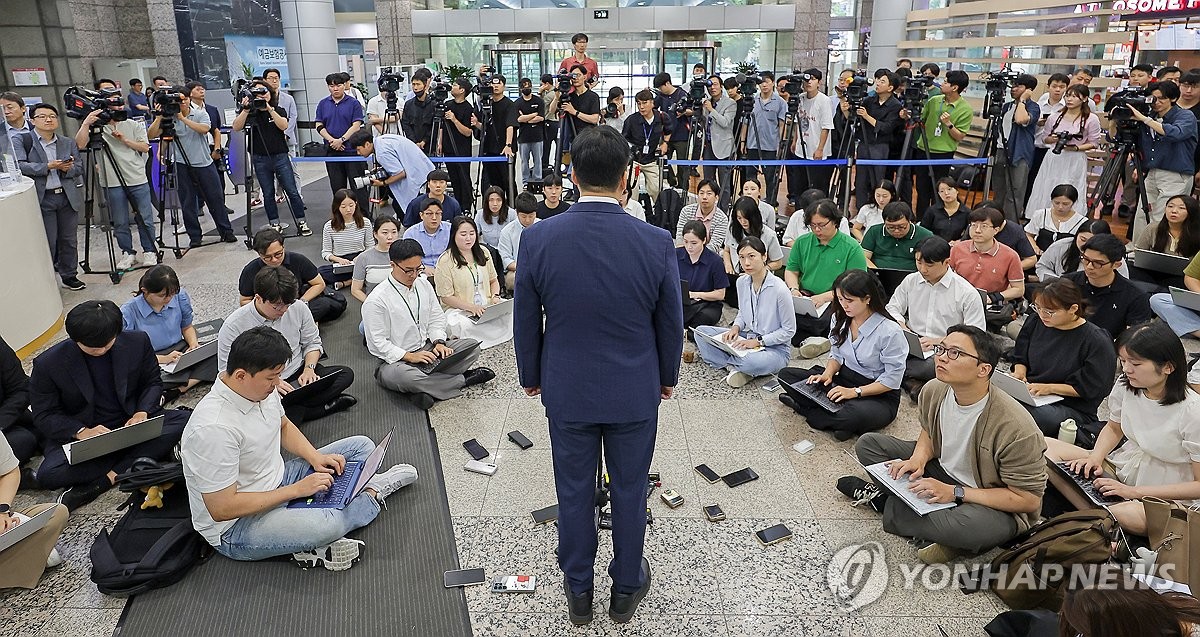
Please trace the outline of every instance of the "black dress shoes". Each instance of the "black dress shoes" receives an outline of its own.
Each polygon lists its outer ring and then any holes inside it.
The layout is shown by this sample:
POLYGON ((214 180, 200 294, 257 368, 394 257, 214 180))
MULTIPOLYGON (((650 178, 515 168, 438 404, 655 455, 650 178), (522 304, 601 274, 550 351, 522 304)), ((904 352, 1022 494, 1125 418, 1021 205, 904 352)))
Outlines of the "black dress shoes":
POLYGON ((593 618, 593 591, 588 591, 580 595, 575 595, 571 593, 568 582, 564 578, 564 589, 568 602, 568 612, 571 623, 577 626, 585 625, 591 622, 593 618))
POLYGON ((614 589, 610 596, 609 617, 616 623, 626 623, 631 620, 640 602, 647 594, 651 585, 651 570, 648 560, 643 557, 641 566, 644 574, 644 583, 637 591, 627 594, 619 593, 614 589))
POLYGON ((780 394, 779 399, 781 403, 795 411, 799 412, 798 406, 796 402, 790 395, 784 394, 780 394))
POLYGON ((341 394, 323 406, 325 416, 342 411, 351 407, 357 404, 357 399, 349 394, 341 394))
POLYGON ((58 502, 64 505, 71 512, 95 500, 114 486, 106 476, 93 482, 69 488, 60 495, 58 502))
POLYGON ((427 411, 436 404, 436 399, 427 393, 421 392, 420 393, 411 394, 411 400, 416 406, 422 410, 427 411))
POLYGON ((481 367, 467 370, 464 374, 465 383, 464 386, 468 387, 484 383, 494 379, 496 375, 494 371, 486 367, 481 367))

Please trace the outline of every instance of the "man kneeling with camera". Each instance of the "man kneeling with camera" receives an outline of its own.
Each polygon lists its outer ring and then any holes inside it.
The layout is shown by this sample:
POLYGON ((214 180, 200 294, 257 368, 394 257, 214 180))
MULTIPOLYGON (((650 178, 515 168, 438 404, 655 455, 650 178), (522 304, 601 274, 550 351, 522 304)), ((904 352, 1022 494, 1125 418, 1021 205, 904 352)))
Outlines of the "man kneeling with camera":
POLYGON ((284 189, 291 207, 293 216, 302 235, 312 234, 305 220, 304 207, 288 152, 288 141, 285 133, 289 124, 286 111, 278 105, 278 95, 272 87, 264 81, 255 81, 239 92, 237 104, 239 112, 232 124, 233 130, 239 131, 249 126, 250 153, 255 174, 263 194, 262 198, 269 224, 277 230, 282 230, 275 198, 275 183, 277 178, 284 189))
POLYGON ((435 168, 432 162, 414 142, 401 135, 384 134, 373 137, 369 130, 360 130, 349 137, 346 142, 347 146, 354 149, 358 155, 365 158, 374 155, 378 168, 352 180, 353 188, 363 188, 368 184, 377 187, 388 187, 392 194, 392 205, 398 218, 404 218, 406 205, 420 194, 422 176, 428 175, 435 168))

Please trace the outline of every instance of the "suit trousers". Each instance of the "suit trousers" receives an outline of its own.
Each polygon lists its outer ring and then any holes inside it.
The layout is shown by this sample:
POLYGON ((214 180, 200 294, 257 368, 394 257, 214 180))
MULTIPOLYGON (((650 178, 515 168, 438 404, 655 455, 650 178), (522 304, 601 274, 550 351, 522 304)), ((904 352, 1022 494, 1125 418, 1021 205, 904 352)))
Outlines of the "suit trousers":
POLYGON ((4 437, 13 451, 14 455, 20 464, 24 464, 41 453, 43 438, 39 430, 32 425, 32 420, 29 410, 24 410, 15 423, 10 424, 3 432, 4 437))
POLYGON ((909 356, 906 360, 905 378, 919 381, 923 383, 931 380, 935 378, 936 372, 935 363, 933 357, 927 358, 921 358, 909 356))
MULTIPOLYGON (((368 169, 367 162, 326 162, 325 165, 330 185, 331 191, 335 193, 341 189, 350 188, 351 178, 362 176, 368 169)), ((360 210, 367 211, 371 210, 367 189, 352 189, 360 210)), ((358 156, 352 152, 336 151, 329 148, 328 157, 347 157, 358 156)), ((407 205, 406 201, 401 205, 407 205)))
MULTIPOLYGON (((844 401, 842 409, 835 413, 828 412, 805 396, 784 384, 783 389, 797 404, 797 413, 804 417, 812 429, 860 434, 884 428, 895 419, 900 401, 900 390, 893 390, 879 395, 862 397, 844 401)), ((819 365, 809 369, 788 367, 779 371, 778 376, 783 383, 793 384, 805 382, 808 377, 824 372, 824 368, 819 365)), ((843 366, 833 378, 833 386, 858 387, 867 385, 875 381, 843 366)))
MULTIPOLYGON (((68 464, 61 444, 48 442, 44 450, 44 459, 37 471, 38 482, 44 489, 58 489, 96 482, 112 471, 119 474, 129 469, 137 458, 145 457, 160 460, 170 457, 191 415, 190 411, 166 410, 162 432, 159 437, 116 452, 74 465, 68 464)), ((110 428, 123 423, 109 423, 110 428)))
MULTIPOLYGON (((732 199, 732 167, 724 166, 720 167, 710 166, 703 166, 703 178, 709 180, 716 179, 721 191, 718 205, 723 210, 730 210, 729 203, 732 199)), ((710 144, 706 139, 703 155, 704 160, 728 160, 730 157, 720 158, 716 157, 710 144)))
MULTIPOLYGON (((332 401, 351 386, 354 379, 353 371, 349 367, 334 365, 328 366, 317 364, 315 371, 318 376, 324 376, 340 369, 340 373, 328 389, 316 393, 304 400, 291 405, 285 406, 285 414, 295 425, 299 426, 308 421, 318 419, 326 415, 325 405, 332 401)), ((294 387, 298 387, 298 378, 305 369, 302 367, 300 371, 286 380, 294 387)))
POLYGON ((199 221, 199 202, 202 198, 221 236, 233 233, 224 198, 224 192, 220 184, 217 167, 214 163, 203 167, 193 167, 182 161, 177 161, 175 165, 177 170, 179 198, 183 212, 183 220, 190 242, 194 245, 202 242, 202 231, 199 221))
MULTIPOLYGON (((800 195, 806 190, 815 188, 824 193, 828 193, 832 176, 833 168, 828 166, 788 166, 787 171, 787 199, 794 204, 798 201, 800 195)), ((788 159, 795 160, 802 159, 798 156, 789 152, 788 159)))
POLYGON ((833 311, 832 302, 819 318, 806 315, 796 315, 797 330, 792 339, 792 345, 799 347, 805 339, 811 337, 818 337, 827 338, 829 334, 833 311))
MULTIPOLYGON (((450 177, 450 185, 454 197, 459 203, 462 210, 466 212, 472 211, 474 195, 469 163, 454 162, 445 164, 450 177)), ((399 217, 403 219, 403 214, 399 217)))
MULTIPOLYGON (((217 356, 210 356, 209 358, 190 367, 173 373, 162 372, 161 377, 163 381, 164 387, 175 387, 184 385, 190 380, 195 379, 200 382, 214 382, 218 374, 217 356)), ((181 340, 175 344, 157 351, 156 355, 166 355, 176 351, 183 352, 187 350, 187 343, 181 340)))
MULTIPOLYGON (((381 364, 375 371, 375 378, 381 386, 392 391, 415 394, 422 393, 428 394, 436 400, 445 400, 461 396, 465 381, 464 374, 478 358, 479 350, 477 349, 458 364, 442 372, 426 374, 413 365, 403 361, 381 364)), ((456 351, 479 342, 473 339, 449 339, 446 344, 456 351)))
POLYGON ((0 551, 0 589, 15 588, 33 589, 37 586, 40 578, 46 568, 46 561, 58 540, 68 520, 68 510, 63 504, 47 503, 33 506, 18 512, 32 518, 48 509, 55 510, 47 524, 24 540, 14 550, 0 551))
POLYGON ((647 474, 651 464, 657 431, 657 419, 620 423, 589 423, 560 420, 550 415, 549 424, 558 507, 558 561, 572 594, 581 594, 594 589, 594 567, 598 542, 595 512, 598 464, 602 445, 610 482, 613 558, 608 570, 616 592, 629 593, 643 585, 641 562, 643 556, 646 525, 647 474))
POLYGON ((41 201, 41 214, 55 270, 60 277, 65 279, 75 277, 78 272, 78 248, 77 229, 79 212, 73 208, 65 194, 45 193, 41 201))
MULTIPOLYGON (((917 514, 898 497, 889 497, 885 504, 882 517, 883 527, 887 532, 905 537, 922 539, 976 554, 984 552, 1014 537, 1018 530, 1015 518, 1010 514, 978 504, 967 503, 921 516, 917 514)), ((911 457, 915 449, 915 442, 901 440, 884 434, 868 433, 862 436, 855 445, 856 456, 865 465, 911 457)), ((926 464, 924 475, 949 484, 958 484, 957 480, 948 475, 936 459, 926 464)), ((887 488, 880 485, 881 490, 887 493, 887 488)))

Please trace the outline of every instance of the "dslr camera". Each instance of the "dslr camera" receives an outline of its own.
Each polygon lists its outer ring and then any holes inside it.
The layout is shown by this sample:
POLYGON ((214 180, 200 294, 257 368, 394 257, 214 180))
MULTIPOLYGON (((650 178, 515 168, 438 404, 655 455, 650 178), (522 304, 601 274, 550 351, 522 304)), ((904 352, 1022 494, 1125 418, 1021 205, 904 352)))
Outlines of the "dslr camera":
POLYGON ((264 112, 269 108, 270 92, 269 88, 256 84, 245 87, 238 91, 235 101, 235 107, 240 113, 243 109, 255 113, 260 112, 264 112), (248 100, 249 104, 243 107, 243 100, 248 100))
POLYGON ((78 87, 70 87, 64 93, 63 97, 65 114, 73 119, 84 120, 92 111, 101 110, 96 121, 100 126, 113 121, 125 121, 128 117, 128 111, 124 109, 125 101, 121 96, 118 89, 112 88, 97 90, 91 90, 78 87))
POLYGON ((602 116, 606 119, 617 119, 619 116, 619 108, 617 102, 609 102, 602 112, 602 116))
POLYGON ((1073 140, 1079 140, 1083 139, 1085 135, 1081 132, 1074 133, 1059 134, 1058 139, 1052 150, 1052 154, 1061 154, 1068 143, 1073 140))
POLYGON ((361 176, 351 178, 351 188, 356 189, 365 189, 371 186, 372 180, 384 180, 390 175, 381 167, 376 167, 367 171, 361 176))
POLYGON ((1137 121, 1133 119, 1133 110, 1138 111, 1145 115, 1149 115, 1154 101, 1149 88, 1127 87, 1110 96, 1107 103, 1108 111, 1107 115, 1120 125, 1137 125, 1137 121))

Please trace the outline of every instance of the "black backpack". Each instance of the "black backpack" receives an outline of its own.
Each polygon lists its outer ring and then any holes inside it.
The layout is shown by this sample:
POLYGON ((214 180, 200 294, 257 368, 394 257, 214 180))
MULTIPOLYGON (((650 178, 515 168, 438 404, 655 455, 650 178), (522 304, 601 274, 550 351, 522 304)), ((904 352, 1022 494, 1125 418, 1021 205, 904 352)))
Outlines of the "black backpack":
POLYGON ((193 528, 187 490, 181 480, 163 494, 163 508, 139 508, 145 494, 135 490, 121 508, 129 507, 112 530, 101 529, 89 552, 92 566, 91 578, 101 593, 118 597, 127 597, 170 585, 182 579, 190 569, 210 556, 213 550, 193 528))
POLYGON ((674 235, 680 214, 686 202, 685 196, 678 190, 674 188, 664 188, 660 193, 655 204, 655 214, 660 226, 667 230, 674 235))

